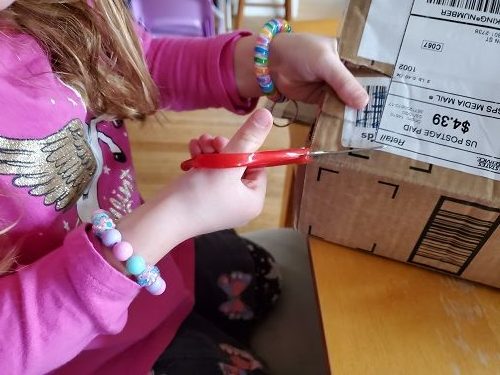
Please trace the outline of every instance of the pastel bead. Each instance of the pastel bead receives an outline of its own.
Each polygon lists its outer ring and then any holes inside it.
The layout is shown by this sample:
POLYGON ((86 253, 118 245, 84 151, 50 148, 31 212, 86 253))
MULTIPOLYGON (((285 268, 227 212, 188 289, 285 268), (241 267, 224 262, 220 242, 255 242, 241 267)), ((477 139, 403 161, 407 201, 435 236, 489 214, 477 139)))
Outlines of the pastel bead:
POLYGON ((92 224, 94 225, 98 225, 100 221, 109 218, 109 215, 105 212, 101 210, 99 210, 95 212, 92 217, 92 224))
POLYGON ((139 275, 143 272, 144 272, 146 268, 146 264, 145 260, 142 256, 136 255, 132 255, 126 262, 126 268, 129 273, 135 275, 139 275))
POLYGON ((160 277, 158 277, 153 284, 150 285, 145 288, 147 291, 153 295, 161 295, 166 289, 166 282, 160 277))
POLYGON ((115 258, 120 261, 125 261, 129 259, 133 254, 133 249, 130 243, 126 242, 125 240, 114 245, 112 251, 115 258))
POLYGON ((106 215, 102 214, 99 214, 93 218, 93 231, 97 236, 101 237, 101 236, 105 231, 116 228, 114 223, 113 220, 106 215))
POLYGON ((160 278, 160 271, 157 266, 153 266, 149 265, 145 268, 147 269, 139 275, 137 277, 137 283, 142 287, 147 287, 151 285, 156 281, 159 276, 160 278))
POLYGON ((120 242, 121 242, 122 238, 121 234, 118 230, 114 229, 110 229, 101 233, 101 239, 103 244, 108 247, 111 247, 120 242))

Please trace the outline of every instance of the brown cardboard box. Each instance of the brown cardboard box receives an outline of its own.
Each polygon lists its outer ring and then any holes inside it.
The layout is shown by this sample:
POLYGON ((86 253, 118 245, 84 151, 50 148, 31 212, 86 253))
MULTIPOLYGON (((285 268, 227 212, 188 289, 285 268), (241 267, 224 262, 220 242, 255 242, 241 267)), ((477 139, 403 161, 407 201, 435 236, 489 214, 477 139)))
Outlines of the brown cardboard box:
MULTIPOLYGON (((300 231, 333 242, 379 255, 493 286, 500 288, 500 182, 386 153, 377 150, 327 157, 304 167, 304 179, 298 179, 302 190, 296 225, 300 231)), ((329 150, 340 149, 344 105, 333 96, 327 96, 311 136, 312 149, 329 150)))
POLYGON ((366 67, 388 76, 392 76, 394 69, 394 65, 358 56, 358 51, 363 33, 365 30, 365 25, 369 12, 372 0, 350 0, 345 15, 342 25, 339 43, 339 54, 341 58, 346 64, 352 68, 366 67))

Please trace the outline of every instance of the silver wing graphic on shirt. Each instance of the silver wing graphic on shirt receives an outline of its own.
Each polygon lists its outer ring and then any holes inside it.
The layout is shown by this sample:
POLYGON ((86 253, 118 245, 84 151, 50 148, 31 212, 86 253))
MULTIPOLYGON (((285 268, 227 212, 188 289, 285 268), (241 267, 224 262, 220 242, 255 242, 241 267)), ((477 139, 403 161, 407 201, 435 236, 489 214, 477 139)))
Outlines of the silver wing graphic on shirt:
POLYGON ((57 132, 43 139, 17 139, 0 137, 0 175, 14 175, 13 182, 14 186, 29 188, 29 194, 35 196, 44 196, 44 204, 48 206, 54 205, 57 211, 65 209, 75 203, 82 195, 86 188, 92 181, 96 172, 96 160, 87 141, 86 130, 87 126, 80 119, 74 119, 57 132))

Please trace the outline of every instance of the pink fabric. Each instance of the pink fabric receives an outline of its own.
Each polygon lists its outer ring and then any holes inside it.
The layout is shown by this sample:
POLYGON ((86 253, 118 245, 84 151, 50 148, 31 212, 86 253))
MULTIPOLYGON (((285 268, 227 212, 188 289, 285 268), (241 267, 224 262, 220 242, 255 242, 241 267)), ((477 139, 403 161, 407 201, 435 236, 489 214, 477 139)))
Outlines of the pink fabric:
MULTIPOLYGON (((15 273, 0 278, 0 329, 3 333, 0 342, 0 366, 2 374, 37 374, 50 372, 73 374, 147 373, 157 357, 171 341, 183 319, 188 315, 193 305, 194 271, 194 248, 192 240, 188 240, 169 253, 159 264, 168 289, 161 297, 151 296, 109 265, 93 248, 81 219, 89 209, 95 206, 109 210, 119 217, 140 204, 125 127, 107 122, 96 124, 90 121, 86 108, 75 91, 65 85, 52 73, 47 58, 34 40, 26 35, 6 35, 0 34, 0 199, 0 229, 17 222, 8 236, 11 246, 14 242, 19 248, 18 266, 15 273), (89 172, 84 168, 74 169, 86 160, 78 141, 94 147, 90 157, 97 160, 97 177, 83 197, 75 190, 75 178, 89 172), (68 194, 76 199, 64 201, 68 194)), ((151 40, 146 34, 142 34, 144 50, 153 75, 161 90, 163 105, 178 110, 209 107, 223 107, 242 114, 252 109, 256 102, 239 98, 232 72, 235 42, 245 33, 234 34, 208 39, 173 39, 151 40)), ((1 241, 0 256, 6 253, 7 244, 1 241)))

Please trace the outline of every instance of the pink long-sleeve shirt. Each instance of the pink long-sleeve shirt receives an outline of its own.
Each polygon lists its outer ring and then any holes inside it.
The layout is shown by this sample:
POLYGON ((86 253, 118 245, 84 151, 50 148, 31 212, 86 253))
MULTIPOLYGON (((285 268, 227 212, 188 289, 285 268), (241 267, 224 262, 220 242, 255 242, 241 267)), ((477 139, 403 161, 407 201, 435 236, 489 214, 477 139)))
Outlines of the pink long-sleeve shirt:
MULTIPOLYGON (((108 264, 93 247, 83 224, 92 210, 99 207, 110 211, 119 218, 140 204, 125 126, 108 122, 96 123, 90 120, 86 107, 76 91, 66 85, 53 73, 47 58, 34 39, 26 35, 6 35, 0 33, 0 229, 16 223, 8 233, 9 243, 18 245, 17 271, 0 278, 0 374, 39 374, 51 372, 73 374, 146 374, 156 359, 171 341, 184 318, 190 313, 193 304, 194 262, 193 240, 187 240, 172 251, 158 264, 167 283, 167 291, 160 297, 151 296, 108 264)), ((245 33, 235 33, 208 39, 152 39, 143 35, 143 47, 151 72, 161 91, 162 105, 177 110, 208 107, 224 107, 235 112, 248 112, 256 102, 241 99, 235 86, 233 63, 235 42, 245 33)), ((0 257, 4 256, 8 246, 1 240, 0 257)))

